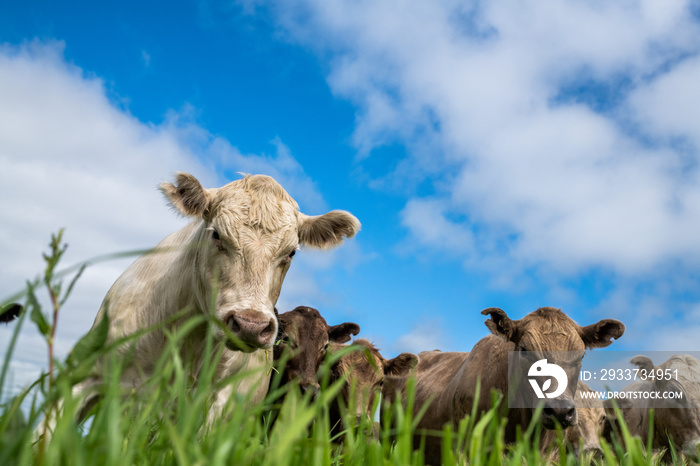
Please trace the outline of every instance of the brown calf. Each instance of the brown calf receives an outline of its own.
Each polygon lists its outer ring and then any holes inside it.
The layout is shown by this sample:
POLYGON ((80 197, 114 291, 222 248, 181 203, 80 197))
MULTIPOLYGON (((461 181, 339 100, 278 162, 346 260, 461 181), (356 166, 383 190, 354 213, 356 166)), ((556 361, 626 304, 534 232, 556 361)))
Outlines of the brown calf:
POLYGON ((346 377, 346 380, 340 393, 329 408, 331 430, 331 436, 335 437, 346 428, 354 426, 343 426, 343 418, 342 414, 345 409, 354 409, 354 418, 356 427, 364 420, 370 424, 373 416, 374 398, 380 393, 386 376, 400 377, 408 375, 411 368, 415 367, 418 361, 418 357, 411 353, 403 353, 392 359, 388 360, 383 357, 375 346, 365 339, 358 339, 351 345, 331 344, 331 352, 337 352, 347 348, 356 349, 343 355, 331 368, 330 384, 346 377))
MULTIPOLYGON (((575 399, 578 423, 565 430, 565 443, 577 457, 582 447, 584 453, 592 453, 596 456, 602 455, 600 439, 604 432, 606 417, 603 402, 598 398, 582 396, 582 393, 593 393, 594 391, 583 382, 579 380, 575 399)), ((542 451, 551 449, 556 439, 556 430, 546 430, 541 441, 542 451)), ((550 452, 549 459, 557 462, 559 450, 555 448, 550 452)))
POLYGON ((349 341, 352 335, 357 335, 361 329, 358 324, 348 322, 333 326, 329 326, 326 321, 315 308, 300 306, 293 310, 279 315, 278 319, 279 325, 278 341, 274 348, 274 357, 276 361, 284 360, 283 355, 286 350, 290 352, 283 367, 279 368, 281 375, 281 384, 287 384, 294 380, 299 384, 302 394, 310 390, 315 394, 320 388, 317 376, 318 369, 324 359, 330 343, 343 343, 349 341))

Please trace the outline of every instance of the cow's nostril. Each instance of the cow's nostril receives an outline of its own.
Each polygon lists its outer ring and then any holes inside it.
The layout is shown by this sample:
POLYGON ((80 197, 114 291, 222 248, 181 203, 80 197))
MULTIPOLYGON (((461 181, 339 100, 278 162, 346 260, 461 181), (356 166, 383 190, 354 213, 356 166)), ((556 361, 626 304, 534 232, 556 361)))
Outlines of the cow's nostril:
POLYGON ((270 337, 276 331, 275 328, 275 321, 274 319, 270 319, 269 324, 264 328, 260 334, 260 337, 264 340, 270 337))
POLYGON ((547 416, 555 416, 554 409, 547 407, 546 406, 543 410, 543 414, 547 416))
POLYGON ((573 420, 576 415, 576 409, 574 408, 572 408, 566 413, 565 418, 566 420, 570 422, 573 420))
POLYGON ((265 348, 271 347, 277 334, 277 319, 258 311, 247 310, 241 312, 233 313, 225 319, 225 323, 235 336, 250 347, 265 348))
POLYGON ((229 316, 226 321, 227 325, 231 331, 235 334, 239 333, 240 331, 240 326, 236 320, 234 315, 229 316))

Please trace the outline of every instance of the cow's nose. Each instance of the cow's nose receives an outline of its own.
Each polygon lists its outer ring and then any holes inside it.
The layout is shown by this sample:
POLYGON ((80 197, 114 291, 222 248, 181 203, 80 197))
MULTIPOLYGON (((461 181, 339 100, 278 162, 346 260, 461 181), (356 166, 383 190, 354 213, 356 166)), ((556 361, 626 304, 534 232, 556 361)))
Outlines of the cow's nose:
POLYGON ((275 319, 259 311, 246 310, 242 312, 234 313, 228 318, 226 322, 233 334, 240 339, 243 343, 256 348, 268 348, 272 346, 277 332, 277 324, 275 319))
POLYGON ((575 405, 573 401, 565 400, 556 400, 545 405, 543 412, 543 424, 545 428, 551 429, 555 429, 555 420, 560 424, 562 428, 566 428, 577 423, 577 415, 575 405))

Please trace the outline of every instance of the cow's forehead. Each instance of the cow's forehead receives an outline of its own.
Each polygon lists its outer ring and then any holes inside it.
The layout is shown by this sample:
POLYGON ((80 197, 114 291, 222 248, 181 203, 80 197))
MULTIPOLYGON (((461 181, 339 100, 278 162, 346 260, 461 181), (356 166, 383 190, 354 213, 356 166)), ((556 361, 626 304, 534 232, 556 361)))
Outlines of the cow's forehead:
POLYGON ((365 370, 368 375, 370 374, 380 376, 382 375, 385 362, 378 349, 365 339, 359 339, 354 342, 354 344, 365 349, 351 353, 354 360, 357 365, 365 370))
POLYGON ((262 175, 252 175, 230 183, 223 187, 211 191, 212 201, 210 212, 211 221, 220 229, 220 233, 230 237, 238 236, 236 232, 246 229, 252 229, 263 234, 285 235, 290 236, 296 234, 299 210, 298 205, 273 178, 262 175))
POLYGON ((585 349, 585 345, 583 342, 579 333, 579 326, 570 318, 558 309, 550 308, 543 308, 528 315, 520 320, 523 341, 528 343, 533 347, 528 349, 539 351, 581 351, 585 349))

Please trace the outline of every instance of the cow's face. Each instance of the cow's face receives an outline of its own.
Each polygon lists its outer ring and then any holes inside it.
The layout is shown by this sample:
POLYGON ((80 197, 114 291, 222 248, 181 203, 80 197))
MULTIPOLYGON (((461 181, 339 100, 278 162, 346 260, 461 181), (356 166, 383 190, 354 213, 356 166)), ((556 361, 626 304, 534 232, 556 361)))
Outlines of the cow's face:
MULTIPOLYGON (((398 377, 407 376, 411 368, 416 366, 418 359, 416 355, 409 353, 403 353, 392 359, 388 360, 384 359, 377 348, 365 339, 358 339, 350 347, 356 349, 342 357, 332 368, 332 379, 338 379, 344 376, 348 379, 341 392, 341 396, 347 408, 353 407, 356 420, 359 425, 362 418, 372 419, 372 409, 376 397, 381 391, 384 378, 388 375, 398 377)), ((345 346, 337 345, 334 349, 339 350, 345 346)))
POLYGON ((341 343, 346 342, 360 331, 359 325, 347 322, 330 327, 317 310, 309 307, 301 306, 279 316, 279 339, 274 348, 274 356, 276 360, 280 359, 285 351, 289 351, 289 357, 282 371, 282 383, 288 383, 295 379, 303 393, 310 391, 316 393, 320 388, 317 376, 317 372, 326 355, 330 342, 341 343))
MULTIPOLYGON (((557 308, 539 308, 522 319, 514 321, 509 318, 503 310, 496 308, 485 309, 481 314, 490 315, 491 319, 485 322, 488 328, 495 334, 513 343, 514 349, 522 355, 521 361, 512 374, 518 380, 525 380, 524 375, 518 372, 519 368, 529 367, 545 358, 548 364, 556 364, 565 371, 568 383, 565 391, 555 398, 547 398, 544 403, 542 421, 544 428, 553 429, 556 421, 564 428, 577 423, 577 416, 574 400, 582 359, 587 348, 602 347, 608 346, 615 339, 619 338, 624 333, 624 325, 619 321, 607 319, 586 327, 581 327, 557 308)), ((535 406, 538 400, 532 390, 519 390, 523 397, 532 397, 524 402, 530 406, 535 406)))
POLYGON ((654 410, 654 420, 655 436, 663 441, 669 438, 673 441, 676 448, 681 450, 692 458, 697 459, 700 446, 700 361, 689 355, 675 355, 659 366, 654 366, 652 361, 646 356, 636 356, 631 362, 648 373, 672 374, 670 378, 662 377, 647 378, 651 390, 663 393, 682 393, 682 397, 672 399, 668 398, 653 401, 655 407, 660 408, 654 410))
POLYGON ((290 266, 295 252, 302 246, 317 248, 329 248, 340 244, 344 237, 352 237, 361 228, 358 220, 348 212, 334 211, 315 217, 309 217, 299 212, 297 204, 274 179, 261 175, 247 176, 221 188, 205 190, 192 175, 179 173, 175 184, 163 183, 161 189, 171 202, 182 214, 203 220, 190 247, 194 248, 192 270, 198 305, 202 310, 213 310, 216 316, 231 332, 233 338, 227 339, 224 330, 217 329, 216 337, 227 342, 228 348, 246 351, 272 347, 276 337, 278 324, 274 310, 284 278, 290 266))

